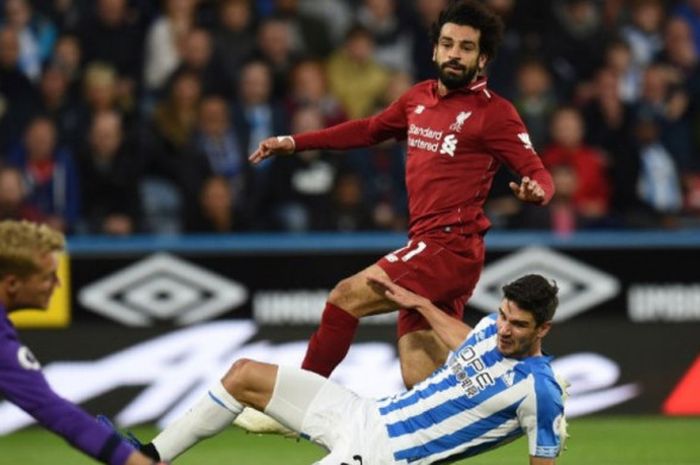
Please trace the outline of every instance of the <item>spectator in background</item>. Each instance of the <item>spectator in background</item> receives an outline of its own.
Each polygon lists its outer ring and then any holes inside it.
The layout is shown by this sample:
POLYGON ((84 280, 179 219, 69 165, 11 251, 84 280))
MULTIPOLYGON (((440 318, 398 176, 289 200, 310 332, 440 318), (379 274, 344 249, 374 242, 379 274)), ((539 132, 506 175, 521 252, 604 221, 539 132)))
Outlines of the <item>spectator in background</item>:
POLYGON ((353 11, 355 8, 354 2, 347 2, 343 0, 329 0, 321 2, 317 0, 300 0, 299 10, 322 19, 328 26, 328 30, 335 48, 343 39, 347 30, 351 27, 354 19, 353 11))
POLYGON ((68 147, 73 151, 77 150, 84 134, 80 132, 80 107, 70 92, 68 79, 65 73, 55 65, 47 65, 43 71, 39 82, 38 107, 36 113, 45 115, 50 117, 56 125, 60 144, 68 147))
POLYGON ((503 41, 497 55, 489 64, 489 87, 496 92, 509 99, 514 99, 516 82, 513 78, 517 72, 517 67, 524 57, 540 57, 541 43, 532 47, 536 52, 526 49, 525 37, 521 37, 522 32, 516 27, 518 19, 516 9, 517 4, 524 1, 506 0, 485 0, 484 3, 500 17, 505 25, 503 41))
POLYGON ((49 57, 53 49, 57 34, 56 27, 47 19, 33 11, 32 4, 27 0, 4 0, 4 16, 3 27, 11 27, 17 31, 20 41, 20 46, 19 67, 32 82, 38 80, 42 65, 49 57))
POLYGON ((687 121, 690 129, 692 146, 686 156, 678 160, 680 169, 685 173, 691 171, 700 171, 700 61, 694 47, 692 33, 686 21, 677 17, 669 20, 665 30, 665 44, 664 49, 658 57, 659 61, 669 66, 671 84, 681 89, 688 98, 688 108, 684 117, 687 121))
POLYGON ((629 21, 629 9, 628 0, 609 0, 601 3, 601 20, 607 34, 611 36, 616 35, 618 30, 629 21))
POLYGON ((200 102, 202 98, 202 85, 200 77, 196 73, 186 70, 176 73, 173 77, 168 94, 156 106, 152 116, 156 134, 165 152, 174 153, 184 149, 191 139, 196 128, 200 102))
POLYGON ((57 146, 57 138, 55 124, 48 117, 38 116, 31 120, 25 132, 23 142, 8 154, 8 163, 21 171, 28 189, 28 201, 37 208, 47 223, 54 228, 63 231, 72 231, 78 219, 80 198, 79 181, 73 159, 69 151, 57 146))
POLYGON ((82 210, 80 232, 91 234, 106 234, 122 236, 132 234, 138 230, 140 214, 140 202, 138 188, 141 174, 140 163, 133 149, 128 143, 120 115, 113 111, 101 111, 94 115, 88 138, 88 143, 78 159, 78 167, 81 178, 82 198, 81 204, 82 210))
POLYGON ((344 232, 363 231, 377 229, 373 219, 372 211, 366 202, 366 198, 363 194, 364 189, 362 184, 362 180, 358 174, 352 171, 342 170, 338 175, 335 181, 332 196, 332 202, 330 223, 326 226, 331 230, 344 232))
POLYGON ((287 104, 288 112, 292 114, 301 108, 312 106, 318 109, 324 117, 324 127, 329 127, 346 121, 347 117, 338 99, 329 92, 325 68, 322 63, 316 60, 306 59, 296 64, 291 73, 287 104))
POLYGON ((215 94, 229 98, 232 97, 233 89, 232 83, 228 80, 223 68, 219 62, 214 60, 212 39, 211 35, 206 29, 200 28, 194 28, 185 34, 182 45, 182 59, 178 70, 186 70, 195 73, 199 76, 202 83, 202 90, 203 94, 215 94))
POLYGON ((199 195, 199 208, 194 210, 186 224, 186 231, 192 233, 218 233, 223 234, 246 230, 247 222, 241 207, 238 195, 231 187, 229 180, 221 176, 212 176, 205 180, 199 195))
POLYGON ((181 71, 174 75, 165 98, 156 105, 152 118, 142 133, 142 152, 144 156, 144 170, 145 178, 141 186, 146 231, 158 233, 178 233, 182 228, 182 220, 189 215, 189 209, 196 208, 197 196, 203 181, 211 173, 206 158, 197 153, 191 143, 195 133, 201 100, 201 81, 197 75, 188 71, 181 71))
POLYGON ((638 116, 642 115, 644 119, 653 118, 657 125, 658 135, 660 141, 669 151, 677 164, 685 165, 693 156, 689 121, 688 116, 689 96, 679 80, 679 74, 674 72, 672 67, 661 63, 651 64, 644 72, 641 96, 636 107, 638 116))
MULTIPOLYGON (((83 95, 82 104, 79 108, 78 135, 81 138, 88 134, 94 117, 97 113, 107 111, 116 111, 122 113, 125 119, 125 124, 129 125, 134 108, 132 100, 120 95, 118 87, 119 79, 115 69, 110 65, 104 63, 94 62, 87 66, 83 75, 83 95)), ((71 141, 80 147, 83 140, 71 141)))
POLYGON ((599 8, 593 0, 565 0, 552 3, 554 21, 545 33, 544 42, 546 57, 552 68, 560 94, 568 98, 573 95, 579 82, 592 77, 594 71, 601 64, 605 41, 605 32, 602 26, 599 8))
POLYGON ((238 134, 241 145, 247 154, 255 150, 262 140, 273 135, 288 132, 287 115, 282 105, 273 95, 273 79, 271 69, 264 61, 255 60, 247 63, 241 71, 241 77, 238 89, 238 98, 234 107, 234 126, 239 133, 238 134))
POLYGON ((27 200, 27 190, 22 177, 22 173, 15 167, 0 167, 0 220, 27 220, 35 222, 42 222, 44 218, 39 210, 27 200))
POLYGON ((57 40, 54 51, 50 61, 52 66, 54 66, 62 71, 68 80, 69 88, 70 93, 77 97, 80 91, 82 77, 81 73, 82 51, 78 38, 73 35, 65 34, 60 36, 57 40))
POLYGON ((640 173, 637 186, 639 195, 642 201, 661 217, 661 224, 668 227, 676 224, 674 216, 680 212, 683 203, 681 187, 677 169, 672 155, 660 140, 660 131, 657 114, 649 113, 638 113, 635 129, 635 133, 638 144, 637 148, 640 161, 640 173))
POLYGON ((60 31, 73 31, 77 29, 88 8, 88 5, 92 4, 94 0, 54 0, 52 1, 35 1, 34 5, 37 10, 48 18, 56 27, 60 31))
POLYGON ((608 168, 614 188, 612 193, 611 206, 617 217, 623 218, 630 212, 637 210, 639 206, 636 184, 639 172, 639 160, 634 148, 633 124, 634 120, 634 107, 622 100, 617 72, 609 68, 602 68, 597 73, 592 86, 593 95, 590 101, 582 110, 586 129, 586 142, 590 145, 602 150, 608 163, 608 168))
POLYGON ((636 0, 632 1, 631 22, 632 23, 622 28, 621 34, 624 39, 629 45, 631 49, 633 65, 638 68, 646 66, 650 64, 661 49, 663 42, 661 33, 661 29, 665 16, 664 11, 664 7, 660 0, 636 0))
POLYGON ((287 21, 291 36, 292 48, 302 55, 317 58, 325 58, 333 50, 334 42, 329 32, 325 21, 300 9, 298 0, 275 0, 275 4, 274 15, 287 21))
POLYGON ((32 111, 36 105, 37 98, 36 91, 27 77, 19 67, 20 41, 16 30, 9 27, 2 27, 0 33, 0 151, 4 152, 9 147, 17 143, 21 137, 22 131, 32 115, 32 111))
POLYGON ((412 73, 411 46, 411 39, 408 31, 402 23, 397 11, 397 2, 393 0, 363 0, 357 14, 357 23, 366 28, 370 33, 374 42, 373 57, 376 62, 390 69, 407 73, 412 73))
POLYGON ((151 24, 146 34, 144 56, 144 84, 146 91, 152 94, 162 89, 168 78, 176 69, 181 61, 180 51, 184 37, 195 25, 196 19, 195 15, 196 11, 197 0, 164 0, 164 13, 151 24))
POLYGON ((78 31, 84 63, 100 62, 109 64, 115 69, 117 78, 116 87, 117 92, 122 99, 133 99, 142 73, 143 53, 143 26, 139 21, 138 11, 129 9, 127 0, 96 0, 95 5, 95 14, 85 17, 78 31))
POLYGON ((436 74, 435 67, 432 58, 433 45, 430 39, 430 28, 433 23, 436 22, 440 13, 447 6, 447 0, 416 0, 415 5, 415 14, 410 16, 412 20, 411 28, 412 40, 411 55, 413 74, 416 82, 434 78, 436 74))
POLYGON ((284 18, 272 16, 265 19, 259 26, 257 38, 257 48, 256 57, 262 60, 268 65, 272 75, 272 94, 274 98, 279 100, 285 95, 288 85, 288 80, 289 74, 294 64, 298 60, 299 55, 293 48, 292 36, 290 26, 284 18))
POLYGON ((355 26, 348 33, 342 48, 336 52, 329 58, 327 72, 330 90, 340 101, 343 106, 348 117, 352 119, 367 117, 374 111, 376 102, 385 95, 390 79, 390 72, 374 60, 374 43, 371 33, 365 28, 361 26, 355 26))
POLYGON ((571 168, 577 180, 573 200, 577 213, 583 222, 582 226, 598 226, 604 224, 609 211, 609 205, 612 189, 607 171, 606 161, 600 152, 584 143, 585 126, 582 117, 578 110, 572 107, 561 107, 553 114, 551 126, 551 144, 542 152, 542 161, 547 168, 564 165, 571 168))
POLYGON ((608 44, 605 51, 604 66, 614 74, 619 90, 619 96, 625 103, 632 104, 638 100, 641 90, 641 86, 643 66, 636 65, 633 60, 632 50, 629 44, 623 40, 615 39, 608 44))
POLYGON ((245 61, 252 55, 256 47, 255 30, 253 22, 253 13, 250 0, 222 0, 219 4, 218 22, 214 32, 215 60, 222 64, 227 79, 232 83, 238 82, 240 69, 245 61))
POLYGON ((700 55, 700 0, 686 0, 679 3, 674 9, 672 14, 685 20, 690 26, 693 32, 694 44, 696 53, 700 55))
POLYGON ((676 78, 684 87, 694 89, 700 85, 697 81, 698 65, 698 58, 699 54, 695 50, 693 42, 692 31, 687 22, 679 18, 671 18, 666 24, 664 35, 664 46, 657 57, 657 61, 670 65, 675 71, 679 73, 676 78))
POLYGON ((194 146, 197 152, 204 155, 212 173, 226 180, 229 184, 230 190, 238 196, 244 188, 246 170, 248 169, 247 156, 243 151, 236 133, 232 125, 230 111, 226 101, 220 96, 211 96, 203 99, 199 109, 198 125, 194 137, 194 146))

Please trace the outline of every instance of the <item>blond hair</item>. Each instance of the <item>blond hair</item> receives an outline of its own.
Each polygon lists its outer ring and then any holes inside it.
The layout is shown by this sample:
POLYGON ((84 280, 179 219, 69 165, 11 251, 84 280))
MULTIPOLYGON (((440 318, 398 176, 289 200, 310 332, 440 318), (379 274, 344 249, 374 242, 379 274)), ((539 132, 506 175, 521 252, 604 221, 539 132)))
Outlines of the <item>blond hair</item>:
POLYGON ((44 224, 39 224, 27 221, 0 220, 0 278, 10 274, 25 276, 38 270, 37 258, 47 253, 62 251, 65 247, 65 238, 62 233, 44 224))

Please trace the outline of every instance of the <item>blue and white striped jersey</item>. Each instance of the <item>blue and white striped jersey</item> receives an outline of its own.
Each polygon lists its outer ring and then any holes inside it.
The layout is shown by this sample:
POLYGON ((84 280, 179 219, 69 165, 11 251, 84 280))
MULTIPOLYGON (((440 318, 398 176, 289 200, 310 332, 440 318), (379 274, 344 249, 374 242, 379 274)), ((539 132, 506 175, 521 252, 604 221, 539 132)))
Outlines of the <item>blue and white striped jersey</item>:
POLYGON ((509 442, 527 433, 530 455, 542 457, 556 457, 560 451, 559 423, 563 415, 562 392, 550 367, 551 357, 539 356, 522 359, 506 358, 497 349, 497 314, 493 314, 482 319, 459 348, 449 356, 447 362, 428 378, 408 391, 377 401, 379 412, 386 425, 394 458, 398 463, 427 464, 447 459, 451 461, 475 455, 509 442))

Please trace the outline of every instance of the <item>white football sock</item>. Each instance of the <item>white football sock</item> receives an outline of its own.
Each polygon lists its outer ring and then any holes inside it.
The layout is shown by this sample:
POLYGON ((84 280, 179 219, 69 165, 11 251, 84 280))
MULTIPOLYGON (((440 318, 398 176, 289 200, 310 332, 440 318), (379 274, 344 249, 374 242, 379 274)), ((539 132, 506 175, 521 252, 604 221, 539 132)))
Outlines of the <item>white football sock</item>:
POLYGON ((182 416, 166 427, 152 442, 163 461, 170 461, 184 452, 198 442, 214 435, 228 427, 238 414, 242 411, 243 407, 234 397, 229 394, 220 382, 211 387, 207 394, 202 398, 188 411, 182 416))

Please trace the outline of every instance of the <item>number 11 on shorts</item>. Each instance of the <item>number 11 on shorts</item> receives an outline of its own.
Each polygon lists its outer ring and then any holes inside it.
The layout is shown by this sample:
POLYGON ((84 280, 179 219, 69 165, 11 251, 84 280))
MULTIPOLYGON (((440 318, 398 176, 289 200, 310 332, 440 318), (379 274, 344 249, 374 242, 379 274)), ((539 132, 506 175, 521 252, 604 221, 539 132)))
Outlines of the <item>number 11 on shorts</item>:
POLYGON ((392 262, 396 262, 400 260, 404 262, 408 261, 415 256, 425 250, 426 246, 426 243, 422 241, 418 242, 415 247, 412 248, 412 241, 409 241, 407 245, 388 254, 386 256, 387 261, 392 262))

